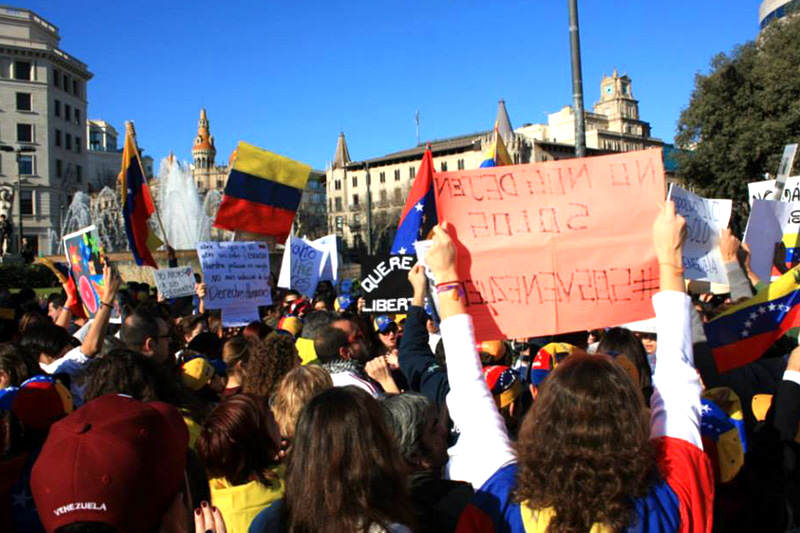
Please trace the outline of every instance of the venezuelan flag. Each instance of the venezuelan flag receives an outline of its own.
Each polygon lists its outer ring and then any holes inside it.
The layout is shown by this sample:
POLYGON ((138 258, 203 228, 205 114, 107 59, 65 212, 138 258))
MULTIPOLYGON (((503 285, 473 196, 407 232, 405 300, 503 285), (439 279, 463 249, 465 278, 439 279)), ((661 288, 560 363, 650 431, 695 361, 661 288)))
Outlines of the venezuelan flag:
POLYGON ((486 153, 484 161, 480 165, 481 168, 508 165, 512 165, 512 160, 498 131, 497 124, 495 124, 494 133, 494 139, 486 153))
POLYGON ((309 166, 259 148, 244 142, 239 142, 234 162, 229 174, 222 201, 220 205, 214 226, 232 231, 242 231, 275 236, 282 241, 287 238, 311 170, 309 166))
POLYGON ((126 122, 126 134, 119 177, 123 215, 128 242, 137 265, 145 265, 158 268, 151 252, 157 249, 162 243, 148 224, 148 220, 155 211, 155 207, 144 175, 138 149, 135 140, 135 135, 132 123, 126 122))
POLYGON ((743 465, 747 448, 747 440, 740 399, 733 390, 727 387, 718 387, 705 390, 701 398, 701 436, 705 453, 709 456, 717 481, 725 483, 731 481, 738 473, 743 465))
POLYGON ((800 325, 800 265, 788 271, 755 296, 726 310, 704 326, 706 334, 718 371, 723 372, 745 365, 761 357, 767 349, 787 331, 793 327, 800 325))

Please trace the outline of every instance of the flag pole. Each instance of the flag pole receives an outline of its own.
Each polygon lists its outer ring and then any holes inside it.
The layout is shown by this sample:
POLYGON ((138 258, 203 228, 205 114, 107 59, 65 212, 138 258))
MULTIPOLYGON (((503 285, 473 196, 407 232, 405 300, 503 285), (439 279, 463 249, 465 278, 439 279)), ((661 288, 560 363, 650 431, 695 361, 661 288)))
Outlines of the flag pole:
MULTIPOLYGON (((136 160, 145 183, 147 183, 147 177, 145 174, 141 160, 135 129, 132 121, 125 121, 126 132, 126 136, 129 132, 132 137, 134 147, 136 151, 136 160)), ((164 243, 167 248, 171 248, 165 228, 161 219, 158 204, 154 199, 153 204, 155 209, 156 217, 162 232, 164 243)))

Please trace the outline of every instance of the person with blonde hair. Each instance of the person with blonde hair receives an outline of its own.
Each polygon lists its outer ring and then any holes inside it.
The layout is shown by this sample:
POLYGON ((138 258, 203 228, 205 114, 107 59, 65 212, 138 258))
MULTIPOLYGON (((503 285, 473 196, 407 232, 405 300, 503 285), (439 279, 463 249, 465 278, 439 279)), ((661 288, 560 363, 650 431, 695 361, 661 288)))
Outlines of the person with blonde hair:
POLYGON ((299 418, 301 410, 312 397, 321 392, 333 387, 333 382, 328 372, 321 367, 315 365, 295 367, 282 379, 272 400, 271 407, 282 437, 287 440, 291 440, 294 436, 296 423, 299 418))

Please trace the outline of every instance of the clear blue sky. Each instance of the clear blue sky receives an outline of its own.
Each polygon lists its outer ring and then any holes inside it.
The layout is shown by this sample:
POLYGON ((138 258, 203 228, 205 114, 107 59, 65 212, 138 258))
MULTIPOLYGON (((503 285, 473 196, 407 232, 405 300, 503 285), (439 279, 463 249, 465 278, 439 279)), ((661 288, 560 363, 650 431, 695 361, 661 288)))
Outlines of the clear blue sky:
MULTIPOLYGON (((440 1, 309 1, 279 2, 262 0, 98 2, 83 0, 33 0, 20 5, 36 12, 60 28, 62 48, 87 63, 94 76, 89 85, 89 117, 107 119, 122 132, 124 120, 135 120, 140 144, 157 160, 172 150, 183 160, 189 159, 200 107, 207 107, 219 162, 225 162, 239 139, 323 168, 333 156, 338 132, 344 130, 353 159, 373 157, 415 145, 415 110, 420 110, 422 141, 492 128, 498 98, 505 98, 513 126, 546 121, 546 114, 572 103, 566 0, 440 1)), ((711 57, 756 37, 758 30, 758 0, 704 1, 583 0, 579 1, 585 101, 588 110, 599 97, 599 79, 616 68, 632 78, 634 96, 640 100, 640 117, 651 123, 654 135, 671 142, 681 109, 689 102, 695 72, 707 72, 711 57)))

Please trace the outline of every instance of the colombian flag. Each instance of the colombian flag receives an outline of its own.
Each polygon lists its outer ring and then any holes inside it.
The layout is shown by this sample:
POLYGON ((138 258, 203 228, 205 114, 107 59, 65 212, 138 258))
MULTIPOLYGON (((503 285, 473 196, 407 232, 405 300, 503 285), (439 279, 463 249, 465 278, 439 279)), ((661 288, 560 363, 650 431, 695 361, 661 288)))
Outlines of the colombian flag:
POLYGON ((122 158, 122 164, 119 176, 120 188, 122 199, 122 209, 128 241, 137 266, 145 265, 158 268, 151 252, 157 249, 162 243, 148 224, 149 217, 155 212, 155 207, 143 172, 132 123, 128 122, 126 126, 126 135, 122 158))
POLYGON ((240 141, 237 148, 234 162, 228 177, 223 197, 213 226, 232 231, 244 231, 264 235, 271 235, 283 242, 289 235, 294 216, 311 171, 311 167, 240 141))
POLYGON ((494 133, 494 140, 485 154, 485 159, 480 165, 481 168, 508 165, 512 165, 512 160, 498 131, 497 124, 495 124, 494 133))
POLYGON ((747 364, 761 357, 765 351, 787 331, 793 327, 800 325, 800 265, 788 271, 755 296, 726 310, 704 326, 709 346, 719 372, 724 372, 747 364))

